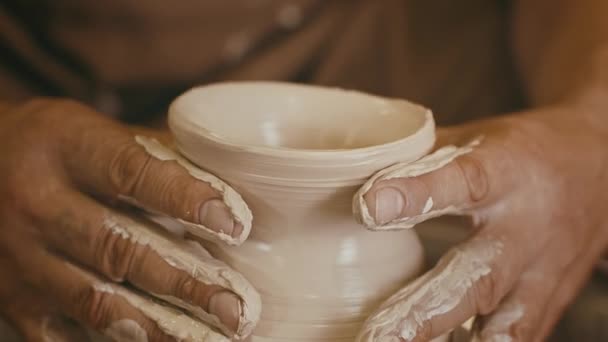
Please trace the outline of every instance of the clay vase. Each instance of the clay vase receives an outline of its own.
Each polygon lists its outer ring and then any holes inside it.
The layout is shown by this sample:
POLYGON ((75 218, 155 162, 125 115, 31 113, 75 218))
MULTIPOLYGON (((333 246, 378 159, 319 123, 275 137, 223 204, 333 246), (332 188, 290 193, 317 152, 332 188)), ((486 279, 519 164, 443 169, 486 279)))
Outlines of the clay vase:
POLYGON ((424 108, 402 100, 388 99, 337 89, 268 82, 219 83, 190 90, 175 101, 170 108, 169 123, 180 152, 193 163, 225 180, 241 194, 253 212, 253 230, 248 240, 239 247, 210 246, 211 253, 245 275, 262 295, 262 317, 250 341, 258 342, 283 341, 353 341, 364 320, 377 305, 423 270, 423 249, 414 230, 378 232, 367 231, 353 220, 351 205, 353 194, 373 173, 397 162, 412 161, 428 153, 434 142, 434 125, 431 113, 424 108))

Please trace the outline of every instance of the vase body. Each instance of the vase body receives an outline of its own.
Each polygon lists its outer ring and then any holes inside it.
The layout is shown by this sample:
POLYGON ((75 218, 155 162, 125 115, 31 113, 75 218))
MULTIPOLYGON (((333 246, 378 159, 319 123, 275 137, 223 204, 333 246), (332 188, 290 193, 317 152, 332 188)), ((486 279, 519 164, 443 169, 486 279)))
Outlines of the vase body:
POLYGON ((367 231, 353 219, 351 205, 353 195, 359 186, 376 171, 400 161, 415 159, 425 154, 433 145, 433 126, 420 108, 406 104, 401 107, 390 101, 358 94, 325 94, 337 90, 314 89, 277 84, 246 84, 243 92, 223 89, 216 94, 187 94, 173 104, 170 114, 170 123, 181 153, 200 167, 221 177, 241 194, 253 212, 253 229, 248 240, 239 247, 210 245, 210 252, 243 274, 261 294, 263 307, 261 319, 250 341, 255 342, 286 341, 353 341, 363 322, 375 307, 423 270, 423 250, 414 230, 378 232, 367 231), (302 119, 295 125, 286 116, 329 107, 334 111, 361 110, 377 116, 392 110, 394 115, 408 115, 412 125, 398 143, 386 144, 375 142, 382 127, 368 127, 369 133, 344 121, 340 123, 325 122, 316 132, 302 119), (262 118, 247 123, 251 118, 232 121, 233 128, 226 127, 215 118, 206 117, 239 110, 262 118), (227 135, 236 129, 253 140, 235 142, 227 135), (370 102, 370 108, 359 108, 356 101, 370 102), (353 135, 347 131, 354 128, 358 132, 353 135), (213 111, 214 105, 225 112, 213 111), (336 125, 324 133, 321 129, 336 125), (224 104, 217 97, 227 97, 224 104), (262 95, 250 95, 260 90, 262 95))
POLYGON ((422 270, 423 262, 423 251, 414 231, 376 233, 365 230, 352 219, 350 202, 356 188, 301 188, 252 183, 235 178, 227 180, 239 190, 254 211, 255 228, 250 237, 242 246, 236 247, 215 246, 210 252, 245 275, 261 294, 263 306, 262 317, 250 341, 353 341, 359 327, 373 308, 422 270))

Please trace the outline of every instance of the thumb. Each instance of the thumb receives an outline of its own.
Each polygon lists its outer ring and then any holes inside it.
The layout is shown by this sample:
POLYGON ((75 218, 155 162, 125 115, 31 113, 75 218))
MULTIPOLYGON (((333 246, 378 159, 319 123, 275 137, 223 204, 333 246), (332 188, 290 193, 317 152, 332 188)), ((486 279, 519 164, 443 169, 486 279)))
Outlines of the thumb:
POLYGON ((478 138, 461 147, 451 145, 445 146, 413 163, 394 165, 377 173, 361 188, 354 198, 353 209, 356 218, 368 228, 373 230, 407 228, 431 218, 447 214, 467 214, 476 209, 487 206, 506 194, 512 183, 507 170, 508 154, 493 138, 478 138))

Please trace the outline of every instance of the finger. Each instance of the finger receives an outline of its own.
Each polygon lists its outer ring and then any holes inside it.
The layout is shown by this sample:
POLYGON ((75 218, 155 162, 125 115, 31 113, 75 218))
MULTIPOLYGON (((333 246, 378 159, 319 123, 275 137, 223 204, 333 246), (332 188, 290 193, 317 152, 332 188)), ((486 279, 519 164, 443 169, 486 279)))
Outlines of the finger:
POLYGON ((224 264, 214 259, 197 243, 180 239, 161 230, 151 222, 132 219, 121 213, 104 208, 90 199, 78 193, 66 190, 55 198, 56 208, 69 208, 50 212, 46 221, 53 229, 42 229, 48 240, 61 252, 108 277, 117 281, 125 280, 139 288, 179 307, 200 319, 219 328, 228 336, 243 337, 249 334, 259 318, 261 304, 259 296, 246 279, 224 264))
MULTIPOLYGON (((364 184, 355 197, 353 207, 356 218, 371 229, 385 229, 408 228, 427 219, 446 214, 472 214, 477 209, 490 206, 511 193, 515 188, 524 171, 516 164, 514 147, 504 143, 505 128, 498 129, 487 123, 488 128, 476 132, 485 132, 492 135, 472 139, 472 127, 454 127, 441 130, 440 138, 442 142, 458 143, 460 147, 452 145, 445 146, 415 162, 398 164, 380 171, 364 184), (465 136, 470 143, 462 145, 465 136)), ((476 220, 484 218, 476 216, 476 220)))
POLYGON ((524 263, 524 259, 519 254, 518 247, 520 243, 517 239, 495 237, 482 232, 471 240, 447 253, 434 268, 392 296, 366 321, 357 341, 375 341, 384 339, 397 338, 407 341, 426 341, 439 336, 460 325, 468 319, 478 314, 486 314, 492 311, 512 286, 524 263))
POLYGON ((52 305, 48 299, 37 293, 17 277, 14 267, 6 259, 0 259, 0 279, 4 279, 0 284, 0 310, 2 315, 6 320, 21 336, 26 341, 84 342, 89 340, 85 331, 74 322, 62 316, 52 305))
POLYGON ((483 143, 470 152, 462 154, 452 154, 432 161, 422 160, 405 166, 399 171, 406 176, 412 170, 416 170, 416 174, 412 176, 399 177, 398 172, 395 177, 377 180, 364 196, 365 202, 376 225, 382 226, 405 219, 425 216, 432 217, 444 213, 462 213, 492 204, 498 199, 508 195, 513 187, 517 174, 512 172, 512 158, 507 151, 485 139, 483 143), (444 158, 449 158, 456 156, 454 160, 437 169, 433 169, 435 163, 445 162, 444 158), (424 167, 429 167, 429 172, 417 170, 422 161, 424 167))
POLYGON ((187 170, 177 162, 157 158, 136 141, 127 128, 99 117, 86 107, 73 104, 73 111, 87 112, 91 115, 79 115, 72 124, 76 126, 75 133, 69 136, 63 145, 73 148, 64 157, 70 177, 92 192, 112 198, 118 197, 148 209, 160 212, 196 225, 194 232, 202 230, 213 238, 232 244, 239 244, 245 239, 250 229, 250 219, 247 214, 237 210, 236 205, 230 202, 241 203, 242 199, 222 182, 212 176, 202 177, 187 170))
POLYGON ((188 340, 201 341, 229 341, 225 337, 181 312, 148 299, 144 295, 105 281, 90 273, 38 248, 23 258, 19 259, 18 266, 24 269, 39 271, 25 274, 26 280, 38 289, 43 289, 48 296, 54 298, 62 312, 81 323, 118 340, 140 340, 163 341, 188 340))

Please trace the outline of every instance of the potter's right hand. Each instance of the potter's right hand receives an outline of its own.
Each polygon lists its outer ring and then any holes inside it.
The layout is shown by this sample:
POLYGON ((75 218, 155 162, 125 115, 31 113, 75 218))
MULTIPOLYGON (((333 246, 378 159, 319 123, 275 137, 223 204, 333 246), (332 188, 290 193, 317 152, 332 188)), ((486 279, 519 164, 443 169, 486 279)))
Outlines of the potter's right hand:
POLYGON ((606 214, 608 179, 606 175, 608 137, 606 127, 606 91, 596 92, 594 87, 588 94, 550 106, 491 118, 438 130, 442 149, 413 163, 395 167, 400 172, 381 176, 364 196, 372 221, 365 217, 369 229, 406 228, 432 217, 448 213, 470 216, 473 225, 470 238, 448 251, 432 269, 391 296, 367 321, 358 341, 427 341, 461 325, 471 317, 477 317, 472 332, 475 341, 543 341, 547 339, 568 305, 573 301, 608 246, 608 221, 606 214), (450 146, 480 135, 484 138, 461 149, 450 146))
POLYGON ((62 340, 85 341, 81 325, 103 332, 119 341, 142 340, 158 341, 181 340, 224 341, 224 337, 200 322, 204 319, 232 337, 242 338, 252 330, 253 321, 244 319, 251 306, 259 306, 259 297, 240 275, 209 256, 198 244, 161 232, 149 223, 135 219, 109 205, 125 198, 160 213, 236 236, 242 233, 242 224, 235 220, 217 192, 206 183, 194 178, 176 162, 156 160, 134 141, 132 130, 98 114, 86 106, 67 100, 40 99, 19 106, 0 108, 0 237, 0 313, 28 340, 42 340, 47 336, 62 340), (166 303, 182 307, 190 315, 184 315, 166 303), (163 299, 151 301, 149 294, 163 299))

